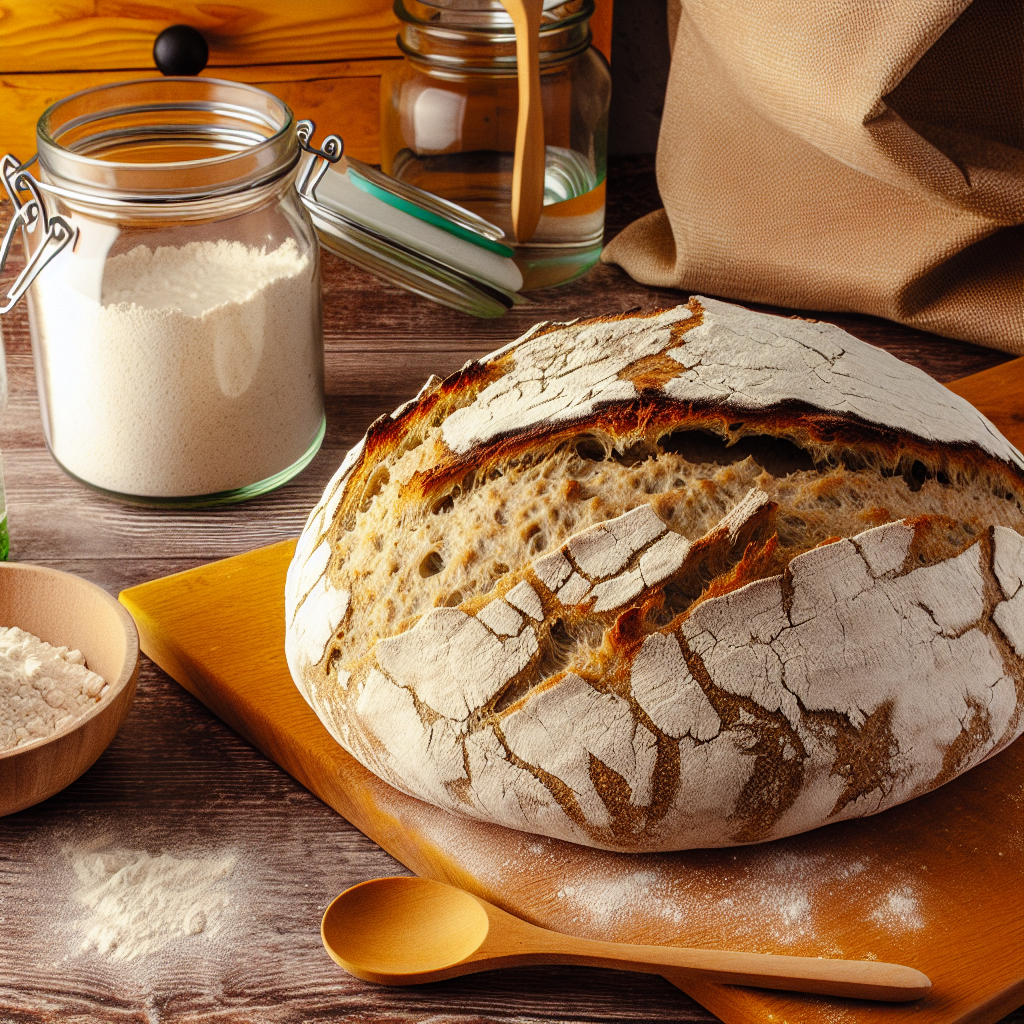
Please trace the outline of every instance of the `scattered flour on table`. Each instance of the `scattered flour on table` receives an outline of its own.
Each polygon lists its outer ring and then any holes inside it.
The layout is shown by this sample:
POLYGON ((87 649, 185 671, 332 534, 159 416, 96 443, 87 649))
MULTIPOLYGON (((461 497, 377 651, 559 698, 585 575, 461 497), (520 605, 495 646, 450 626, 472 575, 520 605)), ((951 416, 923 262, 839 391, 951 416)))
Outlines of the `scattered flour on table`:
POLYGON ((109 688, 103 678, 86 668, 86 659, 80 651, 53 646, 21 628, 0 626, 0 752, 26 745, 53 735, 94 708, 109 688))
POLYGON ((215 938, 222 932, 231 902, 230 879, 237 860, 235 852, 225 851, 204 857, 178 858, 166 852, 155 856, 143 850, 114 849, 69 854, 72 867, 81 885, 76 899, 90 912, 76 923, 82 935, 78 952, 94 951, 113 960, 127 961, 156 952, 175 940, 191 937, 215 938))

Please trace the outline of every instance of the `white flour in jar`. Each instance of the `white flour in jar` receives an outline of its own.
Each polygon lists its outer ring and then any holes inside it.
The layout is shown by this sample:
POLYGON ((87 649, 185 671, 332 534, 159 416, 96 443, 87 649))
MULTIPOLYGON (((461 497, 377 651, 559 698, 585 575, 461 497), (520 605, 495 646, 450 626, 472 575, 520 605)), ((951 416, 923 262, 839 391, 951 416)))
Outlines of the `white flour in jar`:
POLYGON ((53 735, 94 708, 109 688, 104 679, 87 668, 85 659, 80 651, 51 645, 20 628, 0 626, 0 752, 25 745, 53 735))
POLYGON ((323 372, 318 275, 315 261, 290 239, 271 251, 234 241, 200 241, 152 250, 142 245, 107 259, 63 253, 39 278, 31 293, 38 338, 37 371, 47 395, 48 433, 52 453, 69 472, 90 483, 125 495, 183 497, 229 490, 258 482, 288 468, 303 455, 319 431, 323 413, 323 372))

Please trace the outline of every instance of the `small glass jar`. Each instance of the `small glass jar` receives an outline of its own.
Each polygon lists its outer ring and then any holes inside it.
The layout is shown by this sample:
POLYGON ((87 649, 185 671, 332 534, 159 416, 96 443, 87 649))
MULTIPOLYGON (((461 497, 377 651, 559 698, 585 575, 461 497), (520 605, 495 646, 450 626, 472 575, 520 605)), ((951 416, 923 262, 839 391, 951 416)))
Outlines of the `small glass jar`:
MULTIPOLYGON (((406 58, 384 74, 381 85, 381 159, 384 172, 472 210, 503 229, 511 238, 511 192, 518 109, 518 88, 515 37, 511 19, 498 0, 395 0, 394 11, 403 24, 397 41, 406 58)), ((566 283, 589 269, 600 257, 604 223, 607 126, 612 81, 606 61, 590 44, 589 18, 594 9, 593 0, 545 0, 540 35, 540 66, 546 154, 544 207, 537 230, 530 242, 517 244, 515 260, 523 274, 525 290, 566 283)))
POLYGON ((281 485, 310 463, 324 436, 323 363, 318 240, 294 186, 300 151, 293 115, 286 105, 261 89, 213 79, 160 78, 103 86, 70 96, 47 109, 38 125, 38 183, 18 166, 4 166, 4 179, 18 209, 26 187, 45 214, 21 219, 28 263, 46 264, 28 290, 31 339, 46 445, 68 474, 115 497, 149 504, 194 506, 243 500, 281 485), (72 239, 48 229, 62 223, 72 239))

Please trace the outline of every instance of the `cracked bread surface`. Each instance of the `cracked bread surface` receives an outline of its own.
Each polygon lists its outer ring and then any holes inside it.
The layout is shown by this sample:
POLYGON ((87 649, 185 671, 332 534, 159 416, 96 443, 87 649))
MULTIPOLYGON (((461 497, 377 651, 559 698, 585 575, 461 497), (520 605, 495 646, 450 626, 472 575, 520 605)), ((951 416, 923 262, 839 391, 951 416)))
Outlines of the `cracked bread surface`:
POLYGON ((399 789, 452 811, 589 845, 622 850, 665 850, 756 842, 879 811, 942 784, 1003 747, 1024 729, 1024 459, 982 416, 929 377, 831 326, 775 317, 697 298, 677 310, 537 327, 517 341, 442 382, 432 378, 417 398, 376 423, 344 462, 307 522, 288 576, 286 654, 298 688, 339 742, 370 769, 399 789))

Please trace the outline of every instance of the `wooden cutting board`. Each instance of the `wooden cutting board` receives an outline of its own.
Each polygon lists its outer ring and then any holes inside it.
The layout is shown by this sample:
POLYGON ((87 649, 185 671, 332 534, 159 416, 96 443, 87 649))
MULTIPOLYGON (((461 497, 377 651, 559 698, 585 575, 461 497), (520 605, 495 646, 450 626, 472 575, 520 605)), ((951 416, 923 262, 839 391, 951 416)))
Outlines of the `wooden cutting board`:
MULTIPOLYGON (((292 685, 283 655, 284 577, 295 543, 285 542, 126 590, 119 596, 139 626, 143 651, 222 719, 412 871, 459 885, 530 921, 564 932, 605 939, 883 960, 909 964, 929 974, 935 987, 920 1003, 894 1005, 777 993, 705 983, 691 976, 670 979, 729 1024, 897 1024, 991 1024, 1024 1001, 1024 918, 1018 902, 1024 887, 1024 740, 932 794, 868 819, 842 823, 789 839, 748 847, 651 855, 616 855, 455 817, 384 785, 336 744, 292 685)), ((953 387, 981 407, 1018 447, 1024 447, 1024 359, 961 381, 953 387)))

